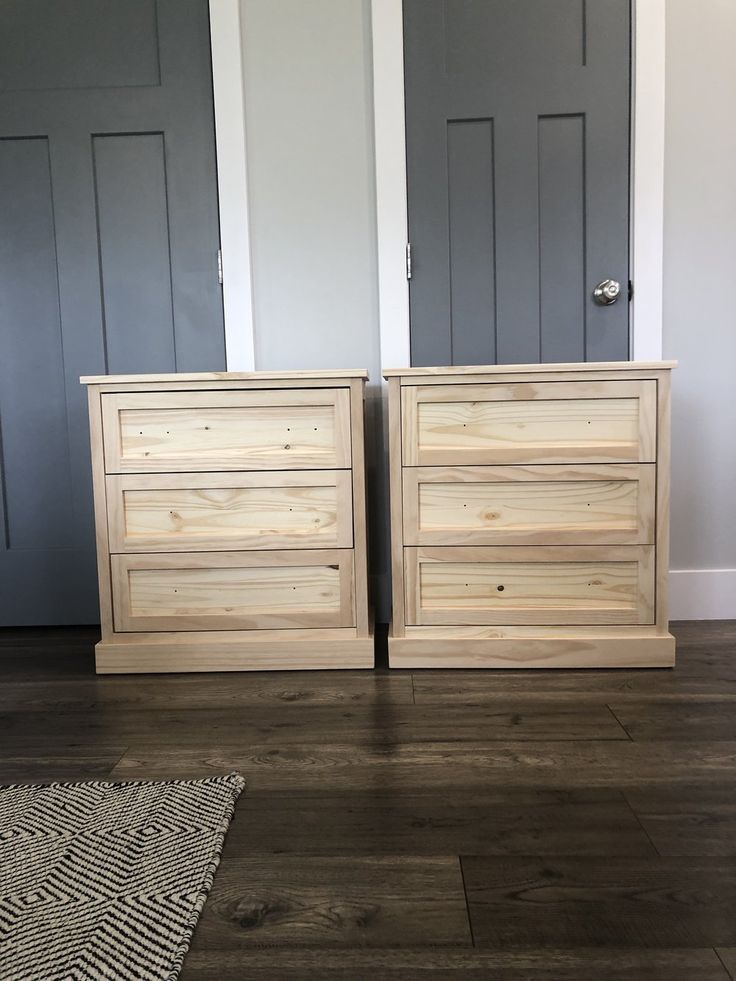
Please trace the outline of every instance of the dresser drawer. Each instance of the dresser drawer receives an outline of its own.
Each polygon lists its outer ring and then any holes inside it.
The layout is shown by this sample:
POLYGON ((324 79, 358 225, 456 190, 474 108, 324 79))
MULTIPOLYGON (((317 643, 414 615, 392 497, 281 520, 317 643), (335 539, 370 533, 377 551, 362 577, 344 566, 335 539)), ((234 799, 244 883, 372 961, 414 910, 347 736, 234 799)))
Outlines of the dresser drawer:
POLYGON ((404 468, 402 477, 404 540, 406 545, 653 544, 655 529, 655 466, 651 464, 551 465, 480 467, 430 467, 404 468))
POLYGON ((106 393, 101 395, 105 464, 106 473, 298 469, 337 469, 351 467, 350 434, 350 402, 348 389, 281 390, 240 390, 134 393, 106 393))
POLYGON ((654 573, 653 548, 649 546, 485 547, 404 548, 406 582, 406 621, 408 625, 460 625, 651 624, 654 619, 654 573))
POLYGON ((353 554, 351 550, 319 550, 296 552, 286 551, 115 555, 111 557, 114 622, 116 631, 190 631, 314 627, 342 627, 355 625, 353 602, 353 554))
POLYGON ((239 473, 107 475, 106 482, 110 552, 185 551, 315 548, 350 548, 353 544, 352 491, 350 471, 284 471, 239 473))
POLYGON ((410 385, 402 387, 403 465, 408 466, 467 465, 535 463, 564 463, 653 462, 656 454, 656 381, 645 380, 603 381, 540 382, 439 385, 410 385))

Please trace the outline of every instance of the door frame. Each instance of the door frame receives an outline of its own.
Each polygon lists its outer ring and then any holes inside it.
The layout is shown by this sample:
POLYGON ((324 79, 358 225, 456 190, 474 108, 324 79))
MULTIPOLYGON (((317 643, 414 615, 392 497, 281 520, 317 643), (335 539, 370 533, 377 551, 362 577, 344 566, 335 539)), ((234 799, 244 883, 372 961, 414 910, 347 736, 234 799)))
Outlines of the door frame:
POLYGON ((233 371, 255 370, 253 297, 247 166, 244 84, 241 31, 240 0, 209 0, 209 10, 218 187, 218 200, 220 231, 220 251, 227 369, 233 371))
MULTIPOLYGON (((633 360, 659 360, 662 355, 662 294, 665 104, 665 0, 632 0, 632 27, 630 249, 630 278, 635 287, 630 307, 630 355, 633 360)), ((405 253, 408 235, 402 0, 371 0, 378 289, 381 362, 385 368, 410 366, 409 284, 406 278, 405 253)), ((255 369, 253 294, 247 172, 247 153, 240 0, 209 0, 219 197, 220 231, 224 278, 223 290, 227 367, 230 371, 255 369)))
MULTIPOLYGON (((665 0, 632 0, 632 43, 630 195, 630 278, 634 286, 630 310, 630 356, 632 360, 660 360, 662 355, 662 281, 665 96, 665 0)), ((399 368, 410 366, 409 284, 406 277, 405 256, 408 233, 406 145, 405 128, 403 16, 402 0, 372 0, 373 72, 380 335, 382 366, 399 368)))

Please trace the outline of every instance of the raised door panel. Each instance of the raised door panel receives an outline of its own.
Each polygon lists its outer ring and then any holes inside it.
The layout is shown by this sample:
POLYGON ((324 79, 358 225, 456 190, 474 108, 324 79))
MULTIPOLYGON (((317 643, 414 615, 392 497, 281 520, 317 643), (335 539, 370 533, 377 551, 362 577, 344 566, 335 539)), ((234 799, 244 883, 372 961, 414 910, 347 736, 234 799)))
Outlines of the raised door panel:
POLYGON ((353 543, 352 496, 350 471, 282 471, 247 473, 110 475, 106 478, 110 548, 114 552, 181 551, 255 549, 326 548, 351 548, 353 543))
POLYGON ((404 542, 409 545, 622 544, 650 544, 654 542, 655 524, 655 466, 651 464, 551 465, 483 467, 439 467, 403 468, 404 542))
POLYGON ((351 550, 297 551, 111 555, 115 631, 195 631, 243 629, 348 627, 355 625, 353 593, 353 555, 351 550))
POLYGON ((656 458, 656 381, 543 382, 531 381, 512 384, 490 383, 459 385, 410 385, 402 388, 403 461, 405 466, 480 465, 527 463, 566 463, 653 462, 656 458))
POLYGON ((654 549, 650 546, 481 547, 405 548, 407 624, 415 625, 579 625, 650 624, 654 622, 654 549))
POLYGON ((111 473, 187 471, 328 469, 349 468, 351 464, 349 389, 277 390, 263 391, 166 392, 102 394, 106 472, 111 473))

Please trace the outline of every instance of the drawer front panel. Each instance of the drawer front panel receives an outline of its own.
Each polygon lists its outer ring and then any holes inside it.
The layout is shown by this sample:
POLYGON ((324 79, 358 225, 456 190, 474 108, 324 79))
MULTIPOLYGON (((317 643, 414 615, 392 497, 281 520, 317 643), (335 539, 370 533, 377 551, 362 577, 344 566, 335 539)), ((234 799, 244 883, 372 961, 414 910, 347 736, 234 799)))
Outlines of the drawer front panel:
POLYGON ((106 478, 110 548, 111 552, 184 551, 233 549, 352 548, 352 491, 349 471, 275 471, 254 473, 110 475, 106 478))
POLYGON ((649 624, 654 622, 653 597, 654 577, 653 548, 649 546, 525 547, 405 548, 407 625, 460 625, 649 624))
POLYGON ((562 382, 504 384, 404 386, 402 390, 403 464, 407 466, 469 465, 531 463, 563 463, 654 462, 656 446, 656 381, 562 382))
POLYGON ((316 552, 192 553, 112 556, 114 622, 116 631, 177 631, 354 626, 353 597, 353 554, 351 550, 321 550, 316 552))
POLYGON ((407 545, 582 544, 650 544, 654 542, 655 508, 655 465, 550 465, 497 467, 403 468, 404 540, 407 545))
POLYGON ((105 464, 107 473, 144 472, 347 468, 351 466, 349 393, 347 389, 313 389, 294 391, 231 391, 102 394, 105 464))

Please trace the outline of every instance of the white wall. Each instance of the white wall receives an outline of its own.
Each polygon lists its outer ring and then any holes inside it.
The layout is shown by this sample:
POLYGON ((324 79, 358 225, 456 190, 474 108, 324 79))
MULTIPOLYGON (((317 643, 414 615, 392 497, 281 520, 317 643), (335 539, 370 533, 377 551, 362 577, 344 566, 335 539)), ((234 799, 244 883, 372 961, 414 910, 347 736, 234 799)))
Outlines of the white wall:
MULTIPOLYGON (((370 15, 370 0, 240 0, 241 10, 253 276, 256 368, 368 367, 376 384, 380 376, 377 288, 370 15)), ((736 35, 736 2, 729 0, 667 0, 664 354, 681 362, 674 375, 673 424, 672 616, 680 618, 736 615, 736 383, 731 379, 736 357, 736 304, 732 296, 736 265, 736 63, 732 51, 736 35)), ((379 618, 386 616, 387 561, 384 458, 374 387, 369 406, 374 542, 373 568, 379 583, 379 618)))
POLYGON ((380 373, 377 296, 375 201, 373 164, 370 0, 241 0, 241 12, 252 259, 255 363, 258 369, 367 367, 375 379, 380 373))
POLYGON ((736 3, 732 0, 667 0, 664 280, 664 354, 681 362, 673 375, 672 569, 698 571, 672 575, 672 617, 736 616, 736 327, 736 112, 733 105, 736 98, 736 3))

